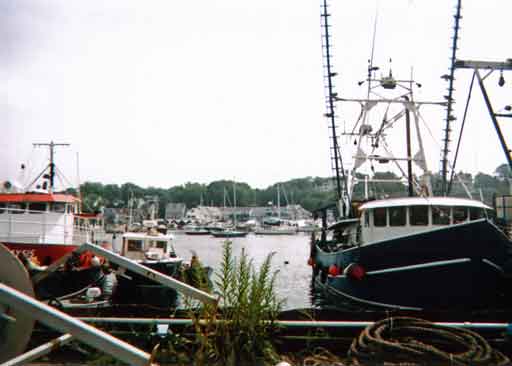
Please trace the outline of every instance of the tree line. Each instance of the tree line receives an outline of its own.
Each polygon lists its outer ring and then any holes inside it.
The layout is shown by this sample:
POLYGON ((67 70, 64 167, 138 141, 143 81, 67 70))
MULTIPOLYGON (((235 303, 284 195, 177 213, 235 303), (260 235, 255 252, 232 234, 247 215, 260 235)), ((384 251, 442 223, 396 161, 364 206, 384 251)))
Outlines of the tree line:
MULTIPOLYGON (((132 183, 116 184, 104 184, 97 182, 85 182, 80 187, 84 211, 96 211, 104 207, 127 207, 130 199, 157 199, 159 203, 159 216, 163 217, 166 205, 171 202, 176 203, 184 203, 188 209, 201 204, 211 206, 233 206, 235 194, 237 206, 265 206, 277 204, 277 191, 279 186, 281 205, 292 204, 298 204, 310 211, 332 204, 335 200, 335 184, 333 178, 319 177, 304 177, 274 184, 264 189, 253 188, 247 183, 228 180, 220 180, 205 184, 191 182, 181 185, 165 188, 150 187, 144 188, 132 183)), ((467 190, 477 199, 483 198, 485 202, 491 205, 494 195, 503 195, 510 194, 509 181, 512 177, 510 170, 507 165, 503 164, 496 169, 493 176, 481 172, 475 175, 460 172, 454 180, 452 185, 451 196, 467 197, 467 190)), ((380 198, 388 196, 405 196, 407 192, 407 185, 399 182, 386 182, 370 183, 365 187, 364 182, 364 176, 360 176, 360 183, 355 186, 354 193, 354 199, 363 199, 368 192, 370 198, 380 198)), ((441 194, 442 180, 440 174, 435 174, 431 177, 434 194, 441 194)), ((379 180, 388 179, 395 180, 399 178, 392 172, 374 173, 373 178, 379 180)))

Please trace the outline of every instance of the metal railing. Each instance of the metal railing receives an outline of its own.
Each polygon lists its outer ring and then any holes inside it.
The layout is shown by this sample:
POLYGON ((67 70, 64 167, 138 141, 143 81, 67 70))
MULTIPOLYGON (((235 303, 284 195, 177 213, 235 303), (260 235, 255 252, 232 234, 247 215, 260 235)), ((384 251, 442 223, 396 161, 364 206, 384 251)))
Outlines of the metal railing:
POLYGON ((0 214, 0 241, 29 244, 50 243, 68 244, 81 243, 93 240, 92 235, 101 236, 105 233, 101 226, 81 225, 77 225, 74 216, 68 214, 52 213, 37 211, 21 210, 17 209, 18 213, 10 213, 15 209, 9 209, 9 212, 0 214))

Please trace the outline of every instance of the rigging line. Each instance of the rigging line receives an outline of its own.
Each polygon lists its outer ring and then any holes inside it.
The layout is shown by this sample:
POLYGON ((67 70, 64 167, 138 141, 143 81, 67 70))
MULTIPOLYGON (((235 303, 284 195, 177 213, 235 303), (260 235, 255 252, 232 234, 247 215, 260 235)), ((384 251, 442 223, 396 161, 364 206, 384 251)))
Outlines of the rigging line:
POLYGON ((29 183, 25 183, 25 189, 29 189, 46 171, 49 166, 48 162, 50 159, 48 151, 42 159, 35 155, 35 151, 36 147, 34 146, 32 151, 30 160, 31 160, 30 166, 30 170, 26 174, 26 178, 29 183), (37 171, 37 178, 30 182, 30 177, 36 176, 37 171))
POLYGON ((474 72, 472 78, 468 95, 465 107, 465 109, 460 132, 458 140, 455 154, 452 169, 449 183, 446 194, 449 195, 451 190, 454 174, 459 152, 459 150, 461 143, 462 136, 464 129, 468 110, 473 88, 474 82, 476 76, 476 72, 474 72))
POLYGON ((385 130, 392 128, 396 122, 397 122, 403 117, 405 113, 405 109, 399 112, 394 116, 386 121, 386 125, 382 130, 381 132, 385 132, 385 130))
POLYGON ((364 119, 365 111, 365 103, 361 102, 359 103, 361 108, 360 113, 355 124, 354 125, 352 129, 351 134, 354 134, 357 127, 360 122, 364 119))
POLYGON ((64 178, 64 179, 68 185, 72 187, 73 186, 69 179, 64 175, 60 169, 56 166, 55 168, 57 173, 57 178, 58 176, 60 180, 62 184, 63 183, 62 178, 64 178))
POLYGON ((24 176, 23 175, 24 181, 19 183, 26 187, 28 179, 34 175, 34 170, 35 162, 34 164, 32 163, 34 159, 34 153, 36 148, 37 147, 33 146, 31 151, 28 155, 24 164, 25 165, 25 169, 24 176))
POLYGON ((423 144, 423 140, 420 128, 419 121, 419 116, 420 114, 418 109, 414 103, 411 103, 409 106, 414 109, 413 110, 414 120, 419 149, 420 149, 422 155, 424 167, 424 171, 425 173, 429 172, 427 162, 425 156, 425 152, 423 144))
MULTIPOLYGON (((441 148, 441 146, 434 137, 434 134, 433 134, 431 129, 429 128, 427 123, 421 114, 417 114, 419 115, 421 121, 425 127, 432 138, 433 143, 437 146, 435 147, 441 148)), ((460 178, 458 174, 455 174, 455 177, 462 186, 466 192, 466 193, 471 199, 472 195, 469 189, 462 179, 460 178)), ((452 161, 448 160, 446 162, 449 168, 451 169, 453 165, 452 166, 452 161)))
POLYGON ((64 190, 64 186, 65 186, 61 175, 59 174, 56 175, 58 180, 59 180, 59 182, 63 188, 64 190))
MULTIPOLYGON (((384 149, 389 155, 393 160, 393 162, 400 171, 402 173, 402 177, 407 180, 407 175, 397 160, 395 160, 395 157, 384 138, 383 140, 383 147, 384 149)), ((417 180, 413 178, 413 182, 415 185, 415 189, 417 194, 421 194, 421 186, 417 180)))
POLYGON ((383 118, 378 131, 377 130, 376 137, 378 141, 379 137, 379 136, 383 131, 388 121, 387 122, 387 117, 391 103, 388 103, 384 114, 384 118, 383 118))
MULTIPOLYGON (((441 146, 436 140, 432 132, 427 123, 421 114, 418 114, 420 119, 432 138, 433 142, 436 147, 441 148, 441 146)), ((455 176, 464 189, 469 198, 473 197, 469 189, 466 184, 462 181, 458 174, 455 175, 455 176)), ((453 165, 451 161, 447 159, 447 167, 451 169, 453 165)))
POLYGON ((373 64, 375 47, 376 39, 377 28, 378 12, 378 3, 375 10, 374 28, 373 33, 373 35, 371 52, 371 56, 368 69, 368 75, 367 96, 368 100, 370 96, 371 87, 371 83, 370 78, 371 80, 371 74, 373 71, 373 64))

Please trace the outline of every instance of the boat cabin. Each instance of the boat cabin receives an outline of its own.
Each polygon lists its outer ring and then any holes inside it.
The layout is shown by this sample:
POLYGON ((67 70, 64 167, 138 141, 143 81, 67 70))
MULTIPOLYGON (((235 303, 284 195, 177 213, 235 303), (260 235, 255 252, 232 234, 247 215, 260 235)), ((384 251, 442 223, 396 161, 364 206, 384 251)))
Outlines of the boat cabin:
POLYGON ((121 251, 121 255, 134 260, 146 261, 149 260, 160 261, 165 259, 176 258, 176 255, 172 244, 173 236, 171 235, 166 235, 158 233, 154 234, 146 233, 138 233, 132 232, 123 234, 123 239, 121 251))
POLYGON ((74 216, 78 211, 79 200, 75 197, 67 194, 17 193, 2 193, 0 196, 0 231, 2 234, 0 239, 7 242, 67 244, 73 242, 73 232, 74 216))
POLYGON ((371 201, 359 206, 360 213, 361 241, 364 244, 442 227, 449 225, 459 224, 488 217, 492 208, 478 201, 467 199, 447 197, 412 197, 371 201))

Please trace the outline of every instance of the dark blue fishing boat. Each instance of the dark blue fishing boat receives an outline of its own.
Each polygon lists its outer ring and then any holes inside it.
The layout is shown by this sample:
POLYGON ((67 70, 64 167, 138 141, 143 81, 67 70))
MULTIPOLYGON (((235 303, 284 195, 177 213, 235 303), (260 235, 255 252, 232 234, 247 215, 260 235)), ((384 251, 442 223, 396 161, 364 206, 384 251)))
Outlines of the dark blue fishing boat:
POLYGON ((326 210, 322 210, 323 224, 321 237, 312 239, 309 263, 312 267, 315 288, 326 292, 336 298, 366 306, 416 310, 449 308, 478 309, 509 304, 512 291, 512 243, 505 233, 493 222, 494 210, 483 202, 473 199, 467 188, 468 199, 449 197, 445 179, 441 196, 434 196, 420 126, 424 121, 419 112, 421 106, 447 106, 450 115, 450 104, 446 102, 416 102, 413 97, 413 89, 422 86, 413 80, 396 80, 390 69, 387 76, 377 77, 373 58, 369 61, 367 78, 358 84, 367 86, 365 97, 360 99, 341 98, 334 92, 329 40, 328 7, 324 0, 323 14, 326 79, 327 116, 332 134, 332 157, 338 200, 336 207, 339 221, 328 227, 326 210), (340 134, 346 139, 341 147, 338 143, 335 103, 359 103, 361 109, 358 118, 340 134), (375 191, 370 195, 370 186, 373 182, 391 184, 401 189, 408 197, 394 198, 375 191), (374 180, 376 169, 385 164, 391 164, 398 174, 393 182, 374 180), (341 151, 352 160, 351 169, 344 168, 341 151), (355 185, 365 183, 359 193, 362 197, 357 203, 355 199, 355 185), (397 129, 402 132, 393 141, 393 134, 397 129), (413 163, 417 169, 413 174, 413 163))

